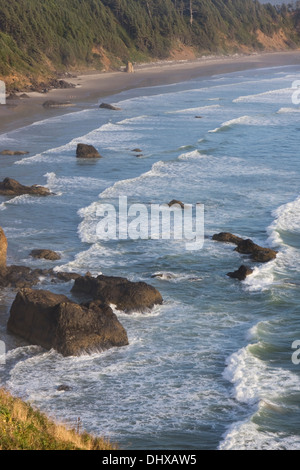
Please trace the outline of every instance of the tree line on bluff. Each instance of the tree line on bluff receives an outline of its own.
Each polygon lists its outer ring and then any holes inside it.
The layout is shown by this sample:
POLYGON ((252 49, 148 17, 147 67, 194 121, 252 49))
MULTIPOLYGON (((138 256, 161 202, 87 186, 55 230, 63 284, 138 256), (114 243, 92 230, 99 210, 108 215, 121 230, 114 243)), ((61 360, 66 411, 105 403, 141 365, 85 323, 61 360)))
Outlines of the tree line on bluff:
POLYGON ((287 47, 299 44, 299 9, 292 10, 286 6, 276 7, 270 4, 263 5, 255 0, 84 0, 71 0, 46 2, 38 0, 2 0, 0 7, 0 78, 17 72, 31 80, 50 73, 51 67, 61 71, 71 67, 85 67, 89 66, 102 70, 105 62, 116 68, 128 61, 146 61, 152 58, 165 59, 169 57, 172 50, 179 44, 193 47, 197 53, 222 53, 239 51, 239 46, 246 46, 252 50, 258 50, 264 47, 257 37, 258 30, 268 37, 281 30, 285 33, 287 47))

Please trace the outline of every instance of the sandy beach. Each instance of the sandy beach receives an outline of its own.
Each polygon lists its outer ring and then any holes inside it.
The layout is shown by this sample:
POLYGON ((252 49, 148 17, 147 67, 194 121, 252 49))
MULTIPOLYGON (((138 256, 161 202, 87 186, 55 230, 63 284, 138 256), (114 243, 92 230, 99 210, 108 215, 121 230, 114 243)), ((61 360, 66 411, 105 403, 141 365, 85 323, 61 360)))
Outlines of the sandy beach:
POLYGON ((126 73, 122 71, 114 72, 90 72, 77 74, 75 78, 67 79, 68 82, 75 84, 76 88, 50 90, 48 93, 27 93, 28 97, 0 107, 0 133, 8 132, 30 124, 39 120, 74 111, 74 107, 45 109, 42 104, 47 100, 62 101, 69 101, 75 106, 85 108, 107 97, 129 89, 162 85, 182 82, 196 78, 228 73, 250 69, 281 66, 296 65, 300 63, 300 50, 295 51, 264 53, 257 53, 249 55, 237 55, 225 57, 212 56, 189 61, 168 61, 139 65, 135 67, 134 73, 126 73))

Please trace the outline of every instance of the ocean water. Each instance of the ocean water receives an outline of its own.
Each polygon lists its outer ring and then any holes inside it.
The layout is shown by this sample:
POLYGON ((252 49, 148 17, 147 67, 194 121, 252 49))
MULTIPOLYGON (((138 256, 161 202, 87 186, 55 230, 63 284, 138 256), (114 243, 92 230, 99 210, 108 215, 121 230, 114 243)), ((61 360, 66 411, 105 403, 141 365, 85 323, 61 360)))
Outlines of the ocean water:
MULTIPOLYGON (((300 278, 300 215, 299 107, 292 103, 293 81, 299 79, 300 65, 234 73, 169 85, 128 91, 106 99, 123 109, 117 112, 99 109, 97 104, 83 103, 66 115, 54 116, 0 137, 0 147, 31 151, 24 157, 1 157, 1 180, 8 175, 25 184, 41 184, 51 189, 56 196, 41 199, 28 196, 9 198, 0 197, 0 221, 9 241, 9 264, 23 264, 35 267, 51 267, 51 262, 31 259, 29 252, 36 248, 49 248, 59 252, 63 258, 54 264, 56 270, 122 276, 135 280, 142 280, 155 286, 163 295, 164 303, 150 312, 116 313, 128 334, 130 346, 78 357, 63 358, 58 353, 27 344, 6 332, 9 309, 15 294, 6 289, 0 293, 0 334, 7 347, 6 364, 0 366, 0 384, 60 421, 73 426, 80 417, 83 430, 110 438, 123 449, 300 449, 300 366, 292 361, 294 341, 300 340, 299 294, 300 278), (127 196, 128 203, 161 204, 177 198, 189 204, 203 203, 205 208, 205 240, 202 250, 189 251, 182 240, 98 240, 96 230, 101 204, 117 204, 119 196, 127 196), (211 241, 212 234, 228 231, 279 251, 276 260, 266 264, 254 263, 233 250, 235 246, 211 241), (93 144, 104 157, 96 161, 82 161, 74 158, 78 142, 93 144), (225 275, 246 263, 255 270, 244 282, 236 281, 225 275), (56 389, 61 383, 70 385, 71 391, 61 392, 56 389), (139 158, 134 148, 141 148, 139 158), (151 278, 158 272, 162 277, 151 278)), ((48 285, 42 278, 39 286, 74 298, 70 292, 73 283, 48 285)))

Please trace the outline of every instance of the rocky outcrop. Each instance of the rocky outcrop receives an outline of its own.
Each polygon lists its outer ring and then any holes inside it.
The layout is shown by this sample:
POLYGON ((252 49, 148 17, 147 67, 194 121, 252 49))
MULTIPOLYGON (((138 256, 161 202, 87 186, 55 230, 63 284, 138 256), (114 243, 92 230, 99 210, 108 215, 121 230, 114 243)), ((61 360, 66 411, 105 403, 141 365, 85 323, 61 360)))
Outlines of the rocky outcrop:
POLYGON ((80 144, 77 145, 76 156, 78 158, 103 158, 95 148, 94 146, 80 143, 80 144))
POLYGON ((264 248, 256 244, 251 240, 247 239, 240 242, 239 242, 235 251, 240 252, 238 253, 250 255, 253 261, 262 262, 268 262, 275 259, 277 255, 278 252, 272 249, 266 248, 264 248))
POLYGON ((1 272, 3 273, 6 269, 7 250, 8 244, 7 239, 4 232, 2 228, 0 226, 0 275, 1 277, 1 272))
POLYGON ((125 330, 110 307, 99 302, 92 302, 80 305, 69 300, 66 296, 54 294, 48 291, 27 289, 22 289, 17 295, 11 308, 7 327, 8 331, 21 337, 29 343, 37 345, 49 350, 54 349, 64 356, 72 356, 95 350, 104 350, 114 347, 128 346, 128 338, 125 330))
POLYGON ((0 152, 0 155, 14 156, 18 156, 25 155, 29 153, 28 151, 16 151, 8 150, 4 150, 0 152))
POLYGON ((36 185, 30 186, 25 186, 21 184, 17 181, 13 179, 9 178, 5 178, 0 184, 0 195, 9 196, 15 196, 27 194, 37 196, 47 196, 52 193, 47 188, 40 186, 36 185))
POLYGON ((52 261, 60 260, 61 258, 61 256, 57 253, 51 250, 45 249, 34 249, 36 250, 32 250, 30 254, 31 256, 37 259, 44 259, 52 261))
POLYGON ((35 286, 40 283, 42 279, 55 283, 62 282, 68 282, 82 276, 82 275, 74 273, 56 272, 51 269, 31 269, 30 267, 13 265, 7 267, 6 261, 6 257, 8 242, 3 230, 0 226, 0 288, 22 288, 35 286))
POLYGON ((110 104, 105 103, 101 103, 103 104, 100 104, 99 108, 111 110, 115 110, 117 111, 121 110, 121 108, 114 106, 110 104))
POLYGON ((115 305, 117 309, 129 313, 132 311, 142 311, 146 309, 150 309, 157 304, 162 304, 163 300, 161 294, 153 287, 143 282, 132 282, 126 279, 127 278, 105 276, 101 275, 95 278, 89 275, 85 275, 76 279, 73 287, 72 292, 85 294, 89 297, 110 305, 115 305))
POLYGON ((268 262, 276 258, 278 252, 272 249, 262 247, 256 244, 250 239, 244 239, 227 232, 221 232, 221 233, 213 235, 212 239, 216 241, 231 243, 237 245, 234 251, 236 251, 242 254, 250 255, 252 260, 258 262, 268 262))
POLYGON ((242 265, 237 271, 228 273, 227 276, 243 281, 245 280, 247 276, 251 275, 253 273, 253 269, 250 268, 244 265, 242 265))
POLYGON ((212 239, 216 241, 224 242, 228 243, 232 243, 238 245, 242 240, 243 242, 243 238, 239 237, 228 232, 221 232, 221 233, 213 235, 212 239))

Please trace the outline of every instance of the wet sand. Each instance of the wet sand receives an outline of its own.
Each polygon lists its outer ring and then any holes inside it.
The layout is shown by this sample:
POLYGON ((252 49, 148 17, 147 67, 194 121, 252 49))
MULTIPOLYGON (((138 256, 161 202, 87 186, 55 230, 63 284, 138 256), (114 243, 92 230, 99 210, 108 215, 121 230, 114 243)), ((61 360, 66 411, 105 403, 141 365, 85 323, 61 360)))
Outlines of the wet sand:
POLYGON ((177 83, 194 79, 200 77, 205 77, 245 70, 258 68, 295 65, 300 64, 300 50, 283 52, 261 53, 246 55, 238 55, 223 57, 212 56, 191 61, 166 61, 135 66, 134 74, 121 71, 115 72, 90 72, 77 75, 76 78, 65 79, 69 82, 75 84, 76 88, 50 90, 48 93, 26 93, 30 97, 17 100, 6 105, 0 106, 0 133, 8 132, 26 126, 43 119, 74 111, 73 107, 47 109, 43 107, 43 103, 48 100, 61 101, 70 101, 75 107, 84 109, 101 102, 105 97, 112 96, 123 91, 131 89, 177 83))

